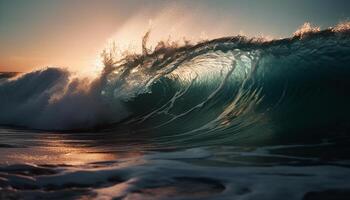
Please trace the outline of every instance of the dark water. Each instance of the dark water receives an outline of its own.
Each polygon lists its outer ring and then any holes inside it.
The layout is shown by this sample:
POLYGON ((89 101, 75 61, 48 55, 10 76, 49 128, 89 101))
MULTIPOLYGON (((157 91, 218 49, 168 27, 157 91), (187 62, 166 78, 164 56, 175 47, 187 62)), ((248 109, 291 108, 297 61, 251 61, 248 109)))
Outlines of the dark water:
POLYGON ((221 38, 192 45, 177 46, 160 43, 152 53, 144 46, 143 55, 129 55, 120 60, 115 58, 111 52, 104 52, 104 69, 100 77, 93 80, 72 79, 69 72, 60 69, 50 68, 25 74, 14 78, 7 74, 0 76, 0 124, 4 124, 0 131, 0 198, 7 199, 193 199, 348 199, 350 195, 350 116, 350 67, 350 29, 338 28, 306 33, 290 38, 266 42, 242 37, 221 38))
POLYGON ((96 137, 96 133, 62 133, 15 130, 3 127, 0 134, 1 141, 0 194, 0 199, 281 199, 347 199, 350 194, 350 179, 349 140, 341 143, 324 141, 323 143, 307 144, 255 146, 229 146, 217 145, 180 149, 175 147, 157 148, 155 144, 147 143, 140 144, 137 139, 121 140, 109 133, 104 133, 96 137))

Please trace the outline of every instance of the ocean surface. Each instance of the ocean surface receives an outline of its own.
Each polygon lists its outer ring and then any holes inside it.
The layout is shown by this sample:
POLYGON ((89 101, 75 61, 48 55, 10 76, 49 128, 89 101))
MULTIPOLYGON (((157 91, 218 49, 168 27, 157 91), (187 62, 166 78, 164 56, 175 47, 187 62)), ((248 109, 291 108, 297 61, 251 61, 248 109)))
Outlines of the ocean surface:
POLYGON ((324 30, 299 30, 293 37, 269 41, 262 39, 239 36, 220 38, 193 44, 187 43, 183 44, 160 42, 153 51, 147 48, 148 33, 143 39, 143 54, 128 54, 116 59, 113 49, 103 52, 104 68, 100 76, 94 79, 77 78, 68 71, 58 68, 48 68, 23 74, 0 72, 0 199, 153 199, 249 199, 269 200, 274 199, 307 200, 350 199, 350 37, 349 24, 340 24, 335 27, 324 30))

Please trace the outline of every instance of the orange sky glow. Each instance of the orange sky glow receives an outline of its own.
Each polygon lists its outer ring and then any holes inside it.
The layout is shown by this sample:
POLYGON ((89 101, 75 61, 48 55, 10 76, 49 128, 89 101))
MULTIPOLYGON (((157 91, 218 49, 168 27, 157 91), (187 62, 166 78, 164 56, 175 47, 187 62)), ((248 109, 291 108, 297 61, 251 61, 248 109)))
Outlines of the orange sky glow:
MULTIPOLYGON (((197 8, 192 8, 190 13, 188 7, 179 4, 171 3, 159 9, 156 13, 153 9, 139 9, 131 15, 120 17, 111 16, 107 13, 95 11, 92 8, 80 10, 79 17, 74 16, 68 21, 52 22, 41 25, 41 27, 26 27, 31 32, 36 32, 35 37, 30 32, 31 41, 25 40, 21 43, 26 33, 21 34, 19 39, 15 38, 9 42, 15 53, 9 54, 5 53, 0 55, 0 71, 14 71, 25 72, 46 67, 59 67, 66 68, 72 71, 79 71, 93 73, 99 71, 102 67, 100 63, 100 52, 114 41, 121 50, 129 50, 140 53, 142 36, 149 30, 151 30, 149 45, 154 47, 158 41, 163 40, 181 41, 185 38, 195 42, 199 40, 223 36, 231 35, 239 32, 234 30, 232 26, 228 26, 225 20, 213 20, 210 15, 203 15, 204 10, 197 8), (215 24, 215 29, 212 28, 213 24, 215 24)), ((230 23, 235 23, 234 17, 222 15, 221 19, 230 18, 230 23)))
POLYGON ((149 30, 151 30, 149 45, 154 47, 158 41, 163 40, 181 41, 185 38, 194 42, 205 39, 242 34, 249 36, 262 36, 270 38, 287 37, 306 21, 310 21, 323 27, 333 25, 341 20, 344 12, 331 13, 327 17, 330 21, 323 20, 324 16, 319 15, 312 9, 327 10, 331 4, 319 8, 313 4, 304 5, 304 11, 300 10, 299 2, 280 3, 276 5, 275 0, 270 0, 265 4, 240 0, 233 1, 225 0, 212 1, 206 0, 201 1, 167 0, 137 1, 108 0, 100 1, 86 0, 82 1, 78 0, 45 1, 41 0, 26 1, 12 0, 0 0, 0 71, 9 71, 24 72, 47 67, 60 67, 75 71, 94 73, 98 72, 102 67, 100 63, 100 53, 105 48, 113 41, 121 51, 126 50, 140 52, 142 36, 149 30), (281 8, 288 8, 288 12, 281 8), (292 11, 299 14, 292 15, 292 11))

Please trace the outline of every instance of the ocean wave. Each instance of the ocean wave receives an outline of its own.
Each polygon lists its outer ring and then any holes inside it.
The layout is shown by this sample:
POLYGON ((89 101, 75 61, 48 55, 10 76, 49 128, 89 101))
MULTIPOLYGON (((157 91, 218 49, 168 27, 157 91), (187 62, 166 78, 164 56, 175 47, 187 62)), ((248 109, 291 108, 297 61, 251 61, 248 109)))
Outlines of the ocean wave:
POLYGON ((143 54, 128 54, 120 59, 115 57, 112 50, 103 52, 104 69, 99 77, 93 80, 72 78, 68 71, 56 68, 49 68, 24 74, 12 79, 3 78, 0 82, 0 124, 20 126, 39 129, 58 130, 97 129, 101 131, 112 131, 121 132, 127 129, 136 134, 149 133, 155 134, 154 140, 165 145, 172 144, 184 144, 197 142, 209 144, 243 142, 270 142, 277 138, 281 141, 301 140, 312 140, 338 136, 348 127, 348 116, 350 112, 348 89, 350 85, 349 77, 350 73, 350 33, 348 23, 343 23, 331 28, 320 30, 307 23, 290 38, 267 41, 263 39, 238 36, 220 38, 195 44, 186 43, 182 45, 174 43, 160 42, 153 51, 147 48, 148 34, 143 38, 143 54))

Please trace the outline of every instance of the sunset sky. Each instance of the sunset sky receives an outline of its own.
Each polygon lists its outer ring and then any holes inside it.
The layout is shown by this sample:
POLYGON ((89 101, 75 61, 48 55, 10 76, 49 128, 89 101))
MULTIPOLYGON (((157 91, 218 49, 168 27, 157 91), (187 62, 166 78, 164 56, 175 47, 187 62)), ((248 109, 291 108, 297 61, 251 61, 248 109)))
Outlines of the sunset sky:
POLYGON ((136 48, 141 42, 141 37, 148 29, 152 27, 151 44, 161 39, 167 39, 170 34, 172 39, 180 39, 184 37, 195 41, 201 38, 211 38, 230 35, 245 34, 251 36, 285 37, 289 36, 301 25, 307 21, 324 28, 331 26, 339 22, 349 19, 350 7, 350 1, 345 0, 214 0, 191 1, 187 0, 73 0, 0 0, 0 71, 19 71, 23 72, 48 66, 55 66, 66 67, 72 70, 82 70, 96 65, 100 52, 109 41, 115 40, 117 44, 124 48, 136 48))

